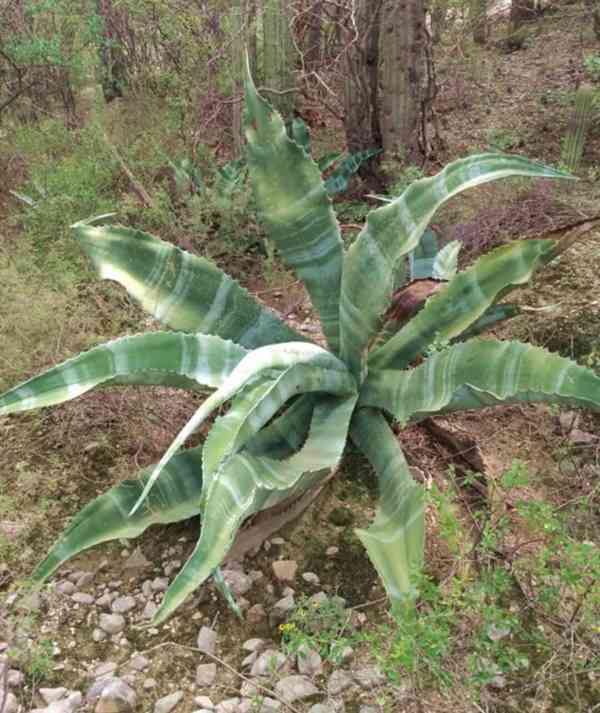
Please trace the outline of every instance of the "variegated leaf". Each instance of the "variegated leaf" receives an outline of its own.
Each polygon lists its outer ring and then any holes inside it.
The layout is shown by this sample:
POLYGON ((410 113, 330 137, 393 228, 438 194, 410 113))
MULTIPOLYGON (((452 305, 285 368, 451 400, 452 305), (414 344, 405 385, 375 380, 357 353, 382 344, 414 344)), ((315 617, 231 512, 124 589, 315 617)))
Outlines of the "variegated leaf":
POLYGON ((75 517, 54 545, 47 556, 32 575, 34 581, 43 581, 53 574, 59 566, 79 553, 100 543, 122 538, 131 539, 137 537, 151 525, 177 522, 199 514, 202 476, 201 448, 194 448, 178 454, 167 466, 159 483, 139 510, 131 517, 129 512, 139 497, 152 471, 152 467, 144 469, 136 479, 123 481, 85 506, 75 517))
POLYGON ((300 451, 285 461, 278 461, 263 457, 256 457, 244 450, 225 460, 213 479, 203 506, 201 534, 197 545, 189 560, 169 588, 154 619, 154 625, 164 621, 195 589, 201 585, 220 564, 230 547, 236 532, 245 518, 272 503, 274 493, 281 499, 288 497, 305 473, 319 471, 334 467, 341 457, 346 440, 350 420, 356 401, 356 394, 345 398, 333 398, 320 400, 315 407, 310 432, 306 443, 300 451))
POLYGON ((425 529, 423 489, 413 480, 398 441, 380 412, 372 409, 359 409, 352 420, 351 433, 352 439, 365 454, 375 469, 379 488, 379 505, 374 523, 367 530, 356 530, 357 535, 365 547, 384 585, 392 604, 393 612, 400 614, 413 602, 416 594, 415 580, 420 573, 423 557, 425 529))
POLYGON ((242 347, 215 336, 203 335, 192 335, 174 332, 152 332, 111 341, 80 354, 17 386, 0 396, 0 416, 15 412, 57 404, 74 398, 98 386, 137 385, 158 385, 197 389, 201 386, 219 387, 248 352, 242 347))
POLYGON ((248 165, 260 216, 266 227, 270 239, 277 248, 286 264, 290 266, 304 283, 321 320, 324 334, 331 349, 336 352, 339 346, 339 301, 343 254, 343 247, 339 227, 318 168, 304 149, 288 137, 282 118, 257 92, 249 74, 246 83, 247 129, 246 127, 248 165))
POLYGON ((361 392, 361 404, 385 409, 403 424, 421 419, 434 414, 522 401, 562 403, 598 411, 600 407, 600 378, 592 371, 564 358, 528 344, 493 340, 474 339, 467 342, 450 347, 429 357, 420 367, 407 371, 390 370, 377 371, 370 374, 361 392))
POLYGON ((416 247, 421 236, 437 209, 447 200, 461 191, 491 181, 510 176, 526 176, 546 178, 570 178, 567 174, 520 157, 495 154, 481 154, 453 162, 436 176, 415 181, 400 197, 368 214, 366 225, 345 256, 340 307, 341 355, 357 377, 364 378, 366 351, 368 346, 379 331, 382 318, 389 305, 394 286, 395 271, 401 263, 403 257, 416 247))
POLYGON ((234 280, 208 260, 191 254, 144 232, 120 226, 95 227, 87 223, 80 223, 73 226, 84 250, 91 259, 102 278, 114 280, 124 286, 146 311, 171 328, 187 332, 200 332, 220 336, 248 348, 254 348, 269 344, 305 340, 269 310, 261 305, 234 280))
MULTIPOLYGON (((263 372, 278 369, 284 370, 289 367, 298 364, 311 364, 322 369, 322 390, 337 393, 351 393, 356 391, 355 383, 342 362, 324 349, 316 345, 298 342, 263 347, 255 350, 242 360, 222 386, 203 403, 177 436, 157 466, 135 508, 140 504, 160 474, 162 468, 211 414, 217 408, 232 397, 250 381, 262 376, 263 372)), ((298 388, 296 393, 301 393, 302 389, 298 388)), ((307 389, 313 391, 318 389, 307 389)))
POLYGON ((433 263, 432 272, 432 278, 447 281, 453 278, 457 274, 458 260, 458 256, 463 244, 459 241, 452 241, 443 247, 436 255, 433 263))
POLYGON ((433 295, 422 310, 381 347, 373 352, 369 358, 369 370, 405 367, 435 342, 444 343, 460 335, 481 317, 508 288, 525 283, 530 279, 535 269, 553 257, 556 244, 553 240, 526 240, 503 246, 483 256, 471 267, 455 276, 447 286, 433 295))

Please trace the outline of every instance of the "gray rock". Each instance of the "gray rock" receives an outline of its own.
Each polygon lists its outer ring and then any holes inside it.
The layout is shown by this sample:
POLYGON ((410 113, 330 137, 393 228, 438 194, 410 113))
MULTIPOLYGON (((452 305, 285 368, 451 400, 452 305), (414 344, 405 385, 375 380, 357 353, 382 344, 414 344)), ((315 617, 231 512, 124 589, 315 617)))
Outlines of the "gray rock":
POLYGON ((265 648, 265 640, 260 638, 252 638, 245 641, 242 645, 242 649, 249 652, 258 652, 265 648))
POLYGON ((92 633, 92 638, 94 642, 98 643, 104 641, 107 637, 107 633, 102 630, 98 628, 95 628, 92 633))
POLYGON ((67 595, 72 595, 76 591, 76 587, 73 583, 68 580, 60 580, 56 585, 56 591, 62 594, 67 595))
POLYGON ((100 679, 109 676, 113 676, 117 669, 118 668, 116 663, 108 661, 98 665, 93 671, 92 674, 94 679, 100 679))
POLYGON ((275 625, 285 620, 288 614, 294 609, 295 605, 294 596, 288 596, 281 599, 275 603, 271 611, 269 619, 272 625, 275 625))
POLYGON ((214 654, 216 649, 217 635, 215 631, 205 626, 200 629, 197 640, 197 648, 204 653, 214 654))
POLYGON ((151 583, 151 587, 154 592, 166 591, 169 585, 169 579, 166 577, 156 577, 151 583))
POLYGON ((128 595, 119 597, 112 602, 111 607, 112 611, 117 614, 123 614, 129 612, 137 606, 137 602, 134 597, 128 595))
POLYGON ((150 665, 150 661, 144 656, 140 654, 135 654, 131 659, 129 663, 129 667, 137 671, 143 671, 150 665))
POLYGON ((275 690, 278 695, 289 704, 299 700, 304 700, 318 694, 319 690, 308 677, 300 675, 291 675, 280 680, 277 684, 275 690))
POLYGON ((174 560, 164 565, 163 570, 166 576, 169 577, 175 572, 181 568, 181 560, 174 560))
POLYGON ((257 604, 250 607, 246 615, 247 621, 251 624, 255 625, 263 622, 266 618, 266 612, 262 604, 257 604))
POLYGON ((385 676, 377 666, 368 666, 354 671, 353 674, 355 681, 365 690, 370 690, 377 686, 381 686, 385 681, 385 676))
POLYGON ((150 580, 145 580, 142 584, 142 594, 148 599, 152 597, 153 596, 153 592, 152 583, 150 580))
POLYGON ((201 687, 207 687, 212 686, 216 678, 217 672, 217 668, 215 663, 210 663, 198 665, 196 672, 196 684, 201 687))
POLYGON ((74 713, 82 706, 82 694, 79 692, 72 692, 67 698, 62 700, 51 703, 46 709, 46 713, 74 713))
POLYGON ((149 620, 153 618, 158 608, 156 604, 152 601, 148 601, 142 613, 142 618, 149 620))
POLYGON ((334 696, 342 692, 351 686, 353 682, 351 677, 343 670, 336 670, 330 675, 327 685, 327 691, 330 696, 334 696))
POLYGON ((171 694, 156 701, 154 708, 154 713, 170 713, 180 702, 184 698, 184 694, 182 691, 178 691, 171 694))
POLYGON ((215 709, 217 713, 239 713, 240 698, 236 697, 223 701, 217 705, 216 709, 215 709))
MULTIPOLYGON (((309 584, 316 586, 318 586, 320 582, 318 575, 312 572, 304 572, 302 575, 302 579, 309 584)), ((321 704, 316 704, 319 705, 321 704)))
POLYGON ((102 689, 93 713, 131 713, 135 710, 137 703, 137 698, 135 693, 129 685, 119 678, 111 678, 106 683, 102 689))
POLYGON ((78 604, 89 605, 93 604, 95 600, 91 594, 77 591, 72 595, 71 599, 78 604))
POLYGON ((340 549, 336 546, 331 546, 326 549, 326 556, 330 557, 334 557, 338 554, 339 550, 340 549))
POLYGON ((257 684, 257 683, 251 680, 245 680, 242 685, 240 689, 240 695, 244 698, 255 698, 261 695, 261 688, 257 684))
POLYGON ((293 560, 279 560, 272 563, 273 572, 277 580, 281 582, 292 582, 295 578, 298 566, 297 562, 293 560))
POLYGON ((360 707, 359 712, 360 713, 380 713, 380 709, 378 709, 372 706, 364 705, 360 707))
POLYGON ((322 660, 320 654, 316 651, 304 645, 305 646, 300 647, 297 653, 297 666, 299 673, 311 677, 317 676, 322 674, 323 670, 322 660))
POLYGON ((78 577, 75 583, 76 583, 77 588, 81 589, 86 587, 93 581, 94 577, 94 572, 82 572, 78 577))
POLYGON ((125 621, 124 617, 116 613, 114 614, 101 614, 99 620, 99 628, 109 635, 119 634, 125 627, 125 621))
POLYGON ((317 703, 309 709, 308 713, 334 713, 334 709, 326 704, 321 703, 317 703))
POLYGON ((102 608, 109 609, 113 600, 113 598, 109 593, 105 593, 99 597, 96 601, 97 606, 102 608))
POLYGON ((236 596, 241 596, 248 592, 253 587, 253 580, 246 574, 240 571, 229 569, 223 570, 223 576, 225 581, 236 596))
POLYGON ((145 690, 149 690, 156 687, 157 686, 157 682, 155 679, 151 678, 146 678, 143 683, 143 687, 145 690))
POLYGON ((0 701, 4 696, 4 705, 2 713, 18 713, 19 709, 18 701, 13 693, 7 691, 5 696, 3 692, 0 688, 0 701))
POLYGON ((250 673, 253 676, 264 676, 272 674, 276 672, 282 668, 286 661, 286 656, 280 651, 273 649, 266 649, 258 658, 253 665, 250 673))
POLYGON ((198 696, 194 698, 194 704, 199 706, 201 708, 211 710, 214 708, 214 704, 210 698, 206 696, 198 696))
POLYGON ((251 702, 255 707, 250 709, 251 713, 276 713, 282 709, 282 703, 278 700, 268 697, 263 697, 258 699, 252 699, 251 702))
POLYGON ((16 669, 10 669, 7 675, 7 679, 8 687, 13 688, 19 688, 24 682, 24 674, 20 671, 16 669))
POLYGON ((67 696, 68 690, 64 687, 58 687, 56 688, 42 688, 38 689, 39 694, 46 705, 59 701, 67 696))

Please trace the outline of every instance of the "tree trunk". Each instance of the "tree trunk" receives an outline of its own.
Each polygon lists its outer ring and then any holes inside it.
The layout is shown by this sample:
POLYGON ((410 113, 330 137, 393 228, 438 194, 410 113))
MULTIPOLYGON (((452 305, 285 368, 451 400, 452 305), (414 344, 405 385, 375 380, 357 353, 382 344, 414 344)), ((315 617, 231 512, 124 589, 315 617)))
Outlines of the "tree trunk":
POLYGON ((471 11, 472 17, 473 39, 476 44, 485 45, 487 41, 487 0, 472 0, 471 11))
POLYGON ((304 60, 307 72, 313 72, 318 70, 321 62, 321 30, 322 20, 323 0, 317 0, 313 5, 310 11, 304 60))
POLYGON ((596 39, 600 41, 600 0, 585 0, 585 5, 589 15, 591 17, 593 29, 596 39))
POLYGON ((428 62, 428 36, 425 24, 425 12, 423 0, 384 0, 381 21, 380 52, 382 63, 382 74, 380 83, 382 91, 382 109, 381 122, 383 145, 386 155, 407 162, 421 164, 427 152, 426 139, 426 114, 430 100, 428 62))
MULTIPOLYGON (((356 5, 354 34, 351 38, 346 54, 345 110, 344 121, 347 144, 350 153, 383 146, 382 142, 379 111, 378 82, 379 66, 379 41, 382 0, 358 0, 356 5)), ((381 182, 376 169, 375 161, 371 160, 359 168, 359 175, 375 189, 379 189, 381 182)))
POLYGON ((517 30, 525 23, 534 19, 535 15, 535 0, 512 0, 510 16, 510 28, 511 32, 515 32, 517 30))
POLYGON ((97 0, 97 12, 103 23, 103 31, 99 50, 100 56, 101 78, 104 100, 108 103, 119 97, 123 97, 123 89, 126 83, 126 76, 127 68, 123 49, 118 35, 116 18, 112 0, 97 0))
POLYGON ((267 92, 269 100, 282 115, 287 122, 292 120, 295 102, 293 67, 293 46, 290 28, 290 0, 265 0, 263 11, 263 68, 265 85, 272 92, 267 92))

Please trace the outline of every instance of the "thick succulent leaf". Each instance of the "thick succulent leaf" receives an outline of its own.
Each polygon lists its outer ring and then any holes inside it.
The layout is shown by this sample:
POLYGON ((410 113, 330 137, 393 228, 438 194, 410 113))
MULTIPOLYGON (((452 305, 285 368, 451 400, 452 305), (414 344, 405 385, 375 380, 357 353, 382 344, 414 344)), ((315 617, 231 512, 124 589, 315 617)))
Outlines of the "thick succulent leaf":
POLYGON ((315 407, 309 436, 303 448, 288 460, 280 461, 255 456, 243 451, 226 460, 213 479, 203 507, 201 536, 193 553, 168 590, 154 619, 154 625, 162 622, 198 587, 202 584, 221 563, 232 543, 236 533, 244 519, 266 506, 275 491, 282 497, 287 497, 307 471, 321 471, 335 466, 341 457, 347 437, 349 423, 356 400, 356 394, 344 399, 334 398, 320 400, 315 407))
POLYGON ((287 401, 300 392, 305 394, 317 392, 332 393, 349 393, 347 373, 335 370, 329 370, 318 365, 308 364, 296 364, 279 373, 277 377, 270 381, 249 387, 249 392, 234 400, 229 412, 215 423, 206 441, 203 455, 204 487, 203 492, 207 492, 210 487, 213 475, 222 461, 243 448, 276 413, 284 406, 287 401))
POLYGON ((311 151, 310 133, 306 124, 300 117, 296 117, 292 120, 291 129, 291 135, 296 144, 303 148, 308 155, 310 155, 311 151))
POLYGON ((323 172, 325 171, 338 161, 343 155, 341 152, 333 152, 325 155, 317 160, 317 164, 320 171, 323 172))
POLYGON ((367 348, 380 329, 382 318, 389 306, 395 282, 395 272, 405 255, 416 247, 422 234, 436 211, 444 202, 461 191, 491 181, 510 176, 525 176, 551 178, 569 178, 567 174, 517 156, 506 156, 498 154, 482 154, 453 162, 436 176, 416 181, 399 197, 369 214, 364 228, 345 256, 344 263, 340 309, 341 355, 357 376, 364 377, 365 357, 367 348))
POLYGON ((312 394, 303 394, 278 417, 265 427, 247 444, 246 449, 254 455, 268 454, 271 458, 278 459, 288 458, 293 452, 299 450, 305 441, 307 436, 316 397, 312 394))
POLYGON ((324 184, 328 195, 333 195, 346 191, 351 178, 365 162, 381 152, 381 149, 368 149, 363 151, 353 153, 342 159, 333 171, 325 180, 324 184))
POLYGON ((523 309, 518 305, 510 303, 503 303, 490 306, 467 330, 461 334, 460 339, 463 341, 479 335, 489 330, 500 323, 513 318, 523 313, 523 309))
POLYGON ((553 257, 556 244, 553 240, 529 240, 516 242, 499 248, 483 256, 471 267, 455 276, 447 286, 433 295, 422 310, 381 347, 373 352, 369 359, 369 369, 404 368, 436 341, 443 344, 460 335, 481 317, 509 287, 527 283, 537 267, 553 257))
POLYGON ((231 589, 225 579, 222 571, 218 566, 213 572, 213 580, 216 586, 228 605, 239 619, 242 620, 242 612, 231 589))
POLYGON ((463 244, 459 241, 452 241, 442 248, 435 257, 431 276, 435 279, 447 281, 453 278, 457 274, 458 260, 458 256, 463 244))
POLYGON ((103 344, 66 361, 10 390, 0 397, 0 416, 15 412, 54 405, 74 398, 97 386, 136 385, 158 385, 197 389, 198 385, 218 388, 248 352, 241 347, 219 337, 171 332, 153 332, 117 339, 103 344))
POLYGON ((416 593, 414 581, 419 574, 422 565, 425 533, 423 488, 412 479, 406 460, 396 438, 380 412, 372 409, 359 409, 352 420, 351 433, 352 439, 365 454, 373 466, 377 475, 379 488, 379 506, 373 523, 367 530, 357 529, 356 533, 363 544, 381 579, 391 601, 393 612, 401 613, 414 598, 416 593))
POLYGON ((450 347, 429 357, 422 365, 409 371, 385 370, 371 373, 361 391, 361 404, 387 409, 400 423, 419 420, 433 414, 524 401, 562 403, 598 411, 600 407, 600 379, 593 371, 543 349, 522 343, 479 339, 473 339, 468 342, 450 347))
MULTIPOLYGON (((260 348, 253 351, 241 361, 221 387, 205 401, 179 433, 157 466, 135 508, 140 504, 160 474, 162 468, 183 445, 187 438, 193 434, 211 414, 214 410, 230 399, 241 389, 252 380, 260 377, 266 372, 276 369, 284 369, 297 364, 311 364, 320 368, 322 372, 322 390, 337 393, 353 393, 356 389, 355 383, 342 362, 324 349, 316 345, 299 342, 292 342, 285 344, 279 344, 260 348)), ((299 387, 295 393, 299 393, 303 390, 299 387)), ((312 391, 318 389, 306 389, 312 391)))
POLYGON ((300 336, 269 310, 262 306, 234 280, 206 259, 195 256, 144 232, 118 226, 95 227, 86 223, 79 223, 74 228, 84 250, 91 259, 102 278, 117 281, 151 314, 169 327, 186 332, 200 332, 220 336, 248 348, 254 348, 268 344, 292 341, 304 341, 304 337, 300 336))
POLYGON ((246 129, 248 165, 260 215, 265 224, 270 239, 277 248, 286 264, 290 266, 304 283, 321 320, 323 331, 331 349, 337 352, 339 345, 339 302, 343 255, 343 246, 338 225, 317 166, 304 149, 288 137, 281 116, 258 94, 249 76, 246 83, 247 125, 246 129))
POLYGON ((200 502, 202 479, 201 448, 193 448, 178 454, 167 466, 159 483, 139 510, 131 517, 129 512, 139 497, 152 471, 152 467, 143 470, 136 479, 126 480, 115 486, 84 507, 74 518, 33 574, 34 581, 43 581, 53 574, 59 566, 79 553, 100 543, 121 538, 131 539, 137 537, 151 525, 175 522, 192 517, 200 512, 200 502))
POLYGON ((409 253, 409 267, 410 281, 421 279, 428 279, 433 277, 434 266, 439 250, 438 240, 436 235, 432 229, 428 228, 424 232, 416 248, 409 253))

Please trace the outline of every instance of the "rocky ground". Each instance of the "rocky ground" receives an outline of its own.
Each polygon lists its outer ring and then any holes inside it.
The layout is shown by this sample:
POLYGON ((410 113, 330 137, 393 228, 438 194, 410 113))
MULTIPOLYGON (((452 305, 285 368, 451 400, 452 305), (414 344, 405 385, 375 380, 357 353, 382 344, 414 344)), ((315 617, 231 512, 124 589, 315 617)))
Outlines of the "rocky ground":
MULTIPOLYGON (((121 562, 104 561, 89 569, 61 569, 60 576, 42 591, 29 594, 24 600, 13 596, 8 605, 31 614, 42 622, 35 635, 53 642, 49 656, 54 686, 33 690, 17 663, 23 650, 31 649, 37 644, 25 631, 17 632, 11 642, 0 642, 0 679, 0 710, 4 713, 69 713, 89 711, 96 713, 124 713, 135 710, 187 713, 262 713, 285 710, 324 713, 348 710, 347 704, 360 713, 372 713, 382 710, 376 703, 378 689, 385 684, 385 676, 374 665, 365 665, 349 645, 341 653, 339 666, 323 661, 318 651, 305 647, 293 653, 266 637, 240 637, 235 648, 231 646, 231 622, 206 615, 217 596, 211 585, 186 606, 183 614, 155 629, 148 624, 173 575, 178 571, 186 541, 166 549, 161 566, 153 567, 140 551, 121 550, 121 562), (178 659, 183 663, 170 679, 168 691, 156 682, 164 679, 164 668, 178 659), (175 643, 174 631, 185 629, 191 645, 175 643), (113 579, 116 569, 123 573, 123 579, 113 579)), ((268 574, 231 561, 223 573, 245 614, 246 626, 255 631, 276 630, 295 606, 297 588, 313 593, 308 601, 315 610, 327 603, 331 596, 322 589, 318 574, 299 571, 295 560, 274 559, 268 574), (268 608, 252 600, 264 601, 265 591, 273 602, 268 608)), ((347 624, 351 629, 359 628, 366 622, 366 614, 346 608, 347 624)), ((285 549, 286 541, 275 537, 262 547, 285 549)), ((327 555, 334 560, 338 548, 330 547, 327 555)), ((337 604, 345 608, 345 601, 337 596, 337 604)))

